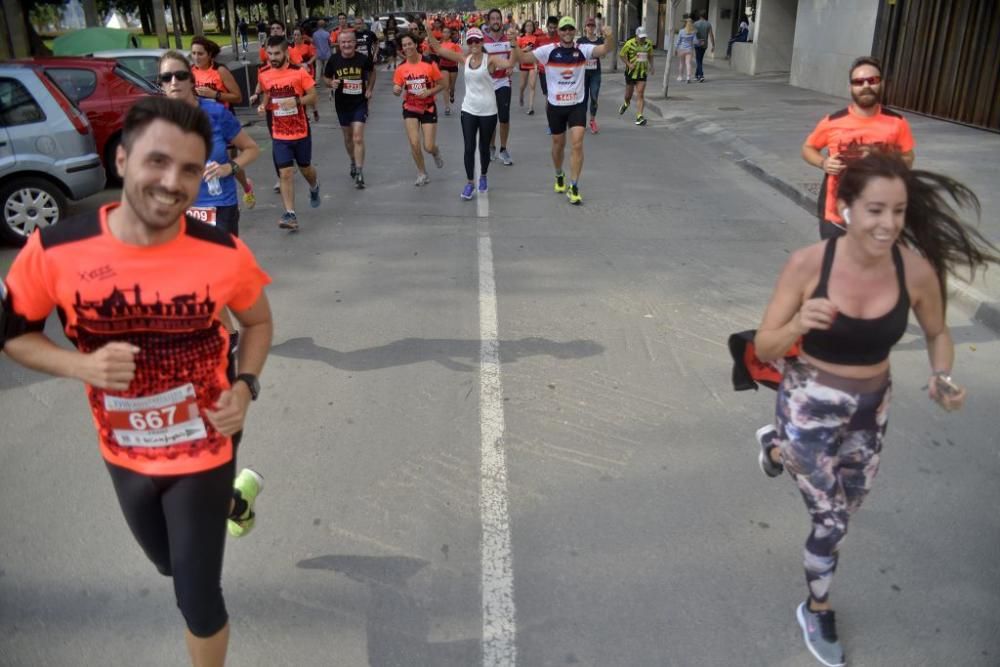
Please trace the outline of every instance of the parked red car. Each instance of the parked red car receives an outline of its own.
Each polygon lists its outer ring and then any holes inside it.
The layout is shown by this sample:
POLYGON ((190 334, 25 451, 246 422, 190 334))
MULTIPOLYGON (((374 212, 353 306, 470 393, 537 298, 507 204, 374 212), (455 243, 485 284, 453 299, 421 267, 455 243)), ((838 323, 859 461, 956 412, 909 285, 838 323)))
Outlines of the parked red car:
POLYGON ((120 142, 124 118, 133 104, 144 97, 161 93, 157 88, 130 70, 121 66, 113 59, 86 57, 38 57, 30 60, 42 68, 70 100, 74 102, 86 115, 94 131, 98 154, 101 158, 106 170, 108 183, 120 183, 114 165, 116 148, 120 142))

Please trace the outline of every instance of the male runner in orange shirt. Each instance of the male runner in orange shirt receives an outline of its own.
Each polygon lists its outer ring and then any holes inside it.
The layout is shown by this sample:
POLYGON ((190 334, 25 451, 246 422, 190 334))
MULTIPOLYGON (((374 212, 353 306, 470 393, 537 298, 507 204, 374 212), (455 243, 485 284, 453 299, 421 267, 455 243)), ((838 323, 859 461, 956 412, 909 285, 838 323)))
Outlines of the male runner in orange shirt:
POLYGON ((823 170, 825 174, 819 197, 819 236, 824 239, 844 233, 844 221, 836 206, 838 177, 851 160, 863 157, 873 150, 899 152, 908 166, 912 166, 914 158, 914 142, 909 124, 901 115, 882 106, 881 100, 883 88, 881 66, 878 60, 870 57, 861 57, 852 64, 849 75, 852 104, 847 107, 824 118, 807 138, 802 147, 802 157, 810 164, 823 170), (825 157, 820 151, 824 149, 828 150, 825 157))
MULTIPOLYGON (((235 451, 250 402, 258 397, 260 375, 272 340, 272 321, 264 286, 270 281, 245 245, 226 231, 183 216, 197 196, 212 142, 209 118, 197 107, 165 97, 148 97, 134 105, 127 115, 115 165, 124 181, 120 203, 106 204, 100 211, 35 232, 17 256, 7 278, 9 296, 4 305, 8 339, 3 350, 18 363, 44 373, 84 382, 101 450, 129 529, 160 573, 173 578, 177 604, 186 622, 186 642, 193 665, 219 667, 224 664, 229 632, 228 616, 220 588, 227 519, 232 535, 241 536, 253 528, 253 503, 262 486, 261 477, 247 468, 235 480, 239 494, 234 494, 235 451), (239 375, 230 383, 227 332, 219 317, 227 306, 240 322, 239 375), (46 317, 57 308, 75 350, 60 348, 43 333, 46 317)), ((136 664, 134 657, 121 656, 120 664, 136 664)), ((108 556, 112 564, 123 555, 108 556)))
POLYGON ((288 43, 281 37, 271 37, 268 42, 267 50, 270 68, 259 73, 258 86, 262 92, 262 101, 257 111, 263 114, 270 110, 272 117, 271 133, 274 164, 279 173, 280 192, 285 209, 278 226, 291 231, 297 231, 299 226, 294 207, 294 173, 296 164, 310 187, 310 204, 314 209, 320 205, 320 189, 315 168, 311 165, 312 151, 311 131, 304 108, 316 105, 317 97, 314 78, 304 69, 290 66, 288 60, 288 43))

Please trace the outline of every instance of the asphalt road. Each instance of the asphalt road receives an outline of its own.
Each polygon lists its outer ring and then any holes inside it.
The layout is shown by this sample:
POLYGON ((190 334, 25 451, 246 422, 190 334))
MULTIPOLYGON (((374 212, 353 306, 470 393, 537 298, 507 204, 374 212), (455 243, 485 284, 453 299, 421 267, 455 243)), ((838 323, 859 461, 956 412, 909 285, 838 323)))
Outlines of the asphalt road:
MULTIPOLYGON (((446 167, 417 189, 396 101, 383 73, 369 124, 368 190, 355 191, 329 103, 314 134, 323 190, 322 209, 309 209, 303 181, 297 180, 301 233, 282 233, 267 156, 249 170, 259 186, 259 205, 243 215, 242 234, 270 275, 277 336, 238 458, 266 476, 254 534, 229 544, 223 583, 234 629, 229 661, 235 665, 460 667, 483 664, 481 461, 481 362, 481 245, 491 242, 496 290, 502 411, 507 469, 516 665, 629 665, 812 665, 793 614, 805 594, 800 555, 809 519, 790 479, 767 480, 757 468, 753 432, 773 411, 773 393, 733 393, 726 335, 756 325, 787 252, 814 241, 814 220, 717 154, 718 148, 656 126, 636 127, 614 114, 621 85, 607 76, 600 135, 587 137, 580 209, 553 193, 544 116, 514 114, 511 146, 515 167, 491 166, 488 207, 458 199, 463 180, 459 118, 442 116, 439 127, 446 167)), ((844 546, 833 592, 842 639, 852 665, 995 665, 1000 661, 998 544, 1000 511, 996 375, 1000 346, 989 332, 953 309, 949 317, 958 348, 955 376, 971 390, 965 411, 947 416, 925 398, 926 352, 915 324, 893 354, 894 399, 882 471, 844 546)), ((157 575, 127 532, 98 452, 82 389, 71 382, 40 377, 0 361, 0 665, 179 665, 186 660, 170 581, 157 575)), ((249 130, 270 153, 261 122, 249 130)))

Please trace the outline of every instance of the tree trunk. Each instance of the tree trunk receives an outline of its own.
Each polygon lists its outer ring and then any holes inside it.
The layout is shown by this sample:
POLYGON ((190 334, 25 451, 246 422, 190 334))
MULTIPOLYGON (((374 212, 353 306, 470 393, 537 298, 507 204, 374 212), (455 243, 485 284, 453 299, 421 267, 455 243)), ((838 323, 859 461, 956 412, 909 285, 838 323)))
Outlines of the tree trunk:
POLYGON ((173 25, 173 34, 175 43, 175 47, 178 51, 183 49, 183 44, 181 34, 181 23, 180 19, 181 13, 179 10, 177 0, 170 0, 172 21, 173 25))
POLYGON ((191 22, 192 31, 194 35, 204 35, 203 14, 201 0, 190 0, 189 7, 188 12, 191 22))
MULTIPOLYGON (((194 0, 181 0, 181 5, 184 22, 184 34, 202 34, 202 30, 197 30, 193 14, 192 7, 194 0)), ((198 22, 200 25, 201 19, 199 15, 198 22)))
POLYGON ((154 22, 155 29, 158 39, 158 44, 159 48, 169 48, 169 43, 166 26, 164 0, 151 0, 152 17, 154 22))
POLYGON ((85 23, 86 27, 99 27, 101 24, 97 9, 96 0, 83 0, 83 8, 85 16, 85 23))
POLYGON ((140 21, 142 26, 143 34, 148 35, 154 34, 155 30, 153 27, 151 20, 151 12, 148 0, 141 0, 138 5, 140 21))

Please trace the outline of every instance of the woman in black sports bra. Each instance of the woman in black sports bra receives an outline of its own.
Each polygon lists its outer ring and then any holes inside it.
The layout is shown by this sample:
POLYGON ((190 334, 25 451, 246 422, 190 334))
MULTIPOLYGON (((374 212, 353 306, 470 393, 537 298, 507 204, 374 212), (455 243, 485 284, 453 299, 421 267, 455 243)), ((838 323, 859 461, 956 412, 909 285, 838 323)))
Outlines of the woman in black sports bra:
POLYGON ((948 411, 960 408, 967 392, 950 381, 955 348, 945 320, 945 275, 961 263, 975 269, 989 262, 1000 263, 997 249, 958 219, 941 195, 949 195, 957 204, 979 207, 973 192, 947 177, 908 169, 897 155, 873 154, 852 164, 844 173, 838 190, 838 206, 848 227, 845 235, 795 251, 785 265, 755 338, 756 355, 764 362, 780 360, 801 338, 801 356, 786 360, 778 393, 775 427, 762 437, 759 462, 766 475, 776 477, 786 468, 798 485, 812 520, 812 530, 805 544, 804 563, 810 598, 799 606, 796 614, 808 648, 825 665, 845 664, 828 595, 850 515, 861 506, 878 469, 891 394, 889 351, 904 333, 911 308, 925 335, 931 367, 930 397, 948 411))

